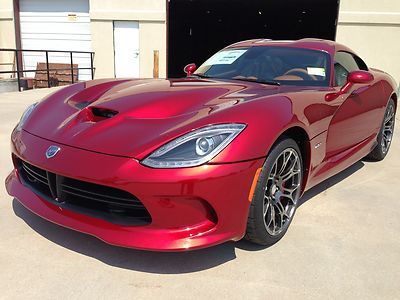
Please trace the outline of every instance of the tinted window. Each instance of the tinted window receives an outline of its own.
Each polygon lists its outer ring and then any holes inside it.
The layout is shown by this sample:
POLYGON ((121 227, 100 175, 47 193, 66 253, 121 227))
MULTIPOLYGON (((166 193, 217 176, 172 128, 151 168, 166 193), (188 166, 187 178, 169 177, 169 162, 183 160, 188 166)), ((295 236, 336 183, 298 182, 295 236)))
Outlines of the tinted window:
POLYGON ((216 78, 240 80, 269 81, 274 81, 282 84, 291 85, 314 86, 329 86, 330 62, 329 55, 325 52, 314 50, 272 46, 257 46, 248 48, 225 49, 217 53, 209 59, 197 70, 195 74, 216 78))
POLYGON ((355 59, 360 70, 364 70, 367 71, 369 70, 366 64, 360 57, 356 56, 354 56, 354 60, 355 59))
POLYGON ((347 77, 349 73, 360 69, 357 63, 352 54, 345 52, 337 52, 335 56, 334 62, 335 82, 335 86, 341 86, 345 84, 347 80, 347 77))

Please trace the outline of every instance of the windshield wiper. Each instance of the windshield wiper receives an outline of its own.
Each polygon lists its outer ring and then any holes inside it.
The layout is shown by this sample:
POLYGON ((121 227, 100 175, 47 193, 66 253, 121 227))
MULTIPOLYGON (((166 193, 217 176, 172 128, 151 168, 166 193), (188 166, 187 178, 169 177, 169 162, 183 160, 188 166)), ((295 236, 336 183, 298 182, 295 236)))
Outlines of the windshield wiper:
POLYGON ((235 80, 251 82, 255 82, 256 83, 272 85, 278 86, 282 85, 279 82, 267 80, 262 80, 247 78, 231 78, 229 79, 235 80))

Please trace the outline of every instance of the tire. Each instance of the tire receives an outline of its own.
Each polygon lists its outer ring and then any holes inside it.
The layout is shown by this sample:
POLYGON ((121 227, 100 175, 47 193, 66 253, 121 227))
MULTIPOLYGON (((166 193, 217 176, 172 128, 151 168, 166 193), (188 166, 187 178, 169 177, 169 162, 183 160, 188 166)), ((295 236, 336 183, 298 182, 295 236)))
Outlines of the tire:
POLYGON ((389 151, 393 137, 395 121, 395 104, 393 99, 390 100, 386 109, 384 117, 380 131, 378 135, 377 140, 378 144, 376 146, 366 157, 367 160, 376 161, 380 161, 384 159, 389 151))
POLYGON ((265 246, 269 246, 274 244, 284 236, 294 216, 300 195, 303 177, 303 165, 301 153, 298 145, 293 139, 287 138, 283 138, 274 145, 265 162, 260 173, 249 210, 246 233, 245 238, 251 242, 265 246))

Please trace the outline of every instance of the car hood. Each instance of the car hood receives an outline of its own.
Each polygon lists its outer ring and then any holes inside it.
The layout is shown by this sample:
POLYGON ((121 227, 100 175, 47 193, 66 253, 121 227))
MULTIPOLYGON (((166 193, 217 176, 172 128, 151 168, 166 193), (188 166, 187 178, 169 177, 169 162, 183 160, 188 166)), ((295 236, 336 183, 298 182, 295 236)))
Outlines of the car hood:
POLYGON ((168 141, 190 130, 213 123, 230 121, 235 122, 241 122, 237 115, 230 116, 224 112, 245 102, 274 95, 281 92, 281 87, 234 81, 228 81, 189 78, 173 80, 158 79, 140 80, 103 80, 76 84, 57 91, 39 104, 30 117, 24 127, 27 132, 57 143, 97 152, 140 159, 168 141), (210 118, 217 114, 225 116, 220 118, 210 118))

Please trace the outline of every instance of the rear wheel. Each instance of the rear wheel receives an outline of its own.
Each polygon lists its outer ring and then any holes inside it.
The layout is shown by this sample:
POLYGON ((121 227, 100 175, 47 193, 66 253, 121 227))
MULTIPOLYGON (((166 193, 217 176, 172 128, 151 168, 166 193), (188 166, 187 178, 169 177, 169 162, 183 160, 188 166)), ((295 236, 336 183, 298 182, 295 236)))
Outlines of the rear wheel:
POLYGON ((388 152, 390 148, 393 136, 395 123, 395 104, 393 99, 391 99, 387 107, 382 125, 382 126, 377 139, 378 143, 377 145, 366 158, 370 160, 376 161, 380 161, 384 159, 388 152))
POLYGON ((277 143, 270 152, 264 164, 258 180, 250 207, 245 238, 250 241, 259 244, 267 246, 274 244, 282 238, 286 232, 292 220, 295 213, 300 195, 303 175, 303 164, 300 150, 296 142, 290 138, 285 138, 277 143))

